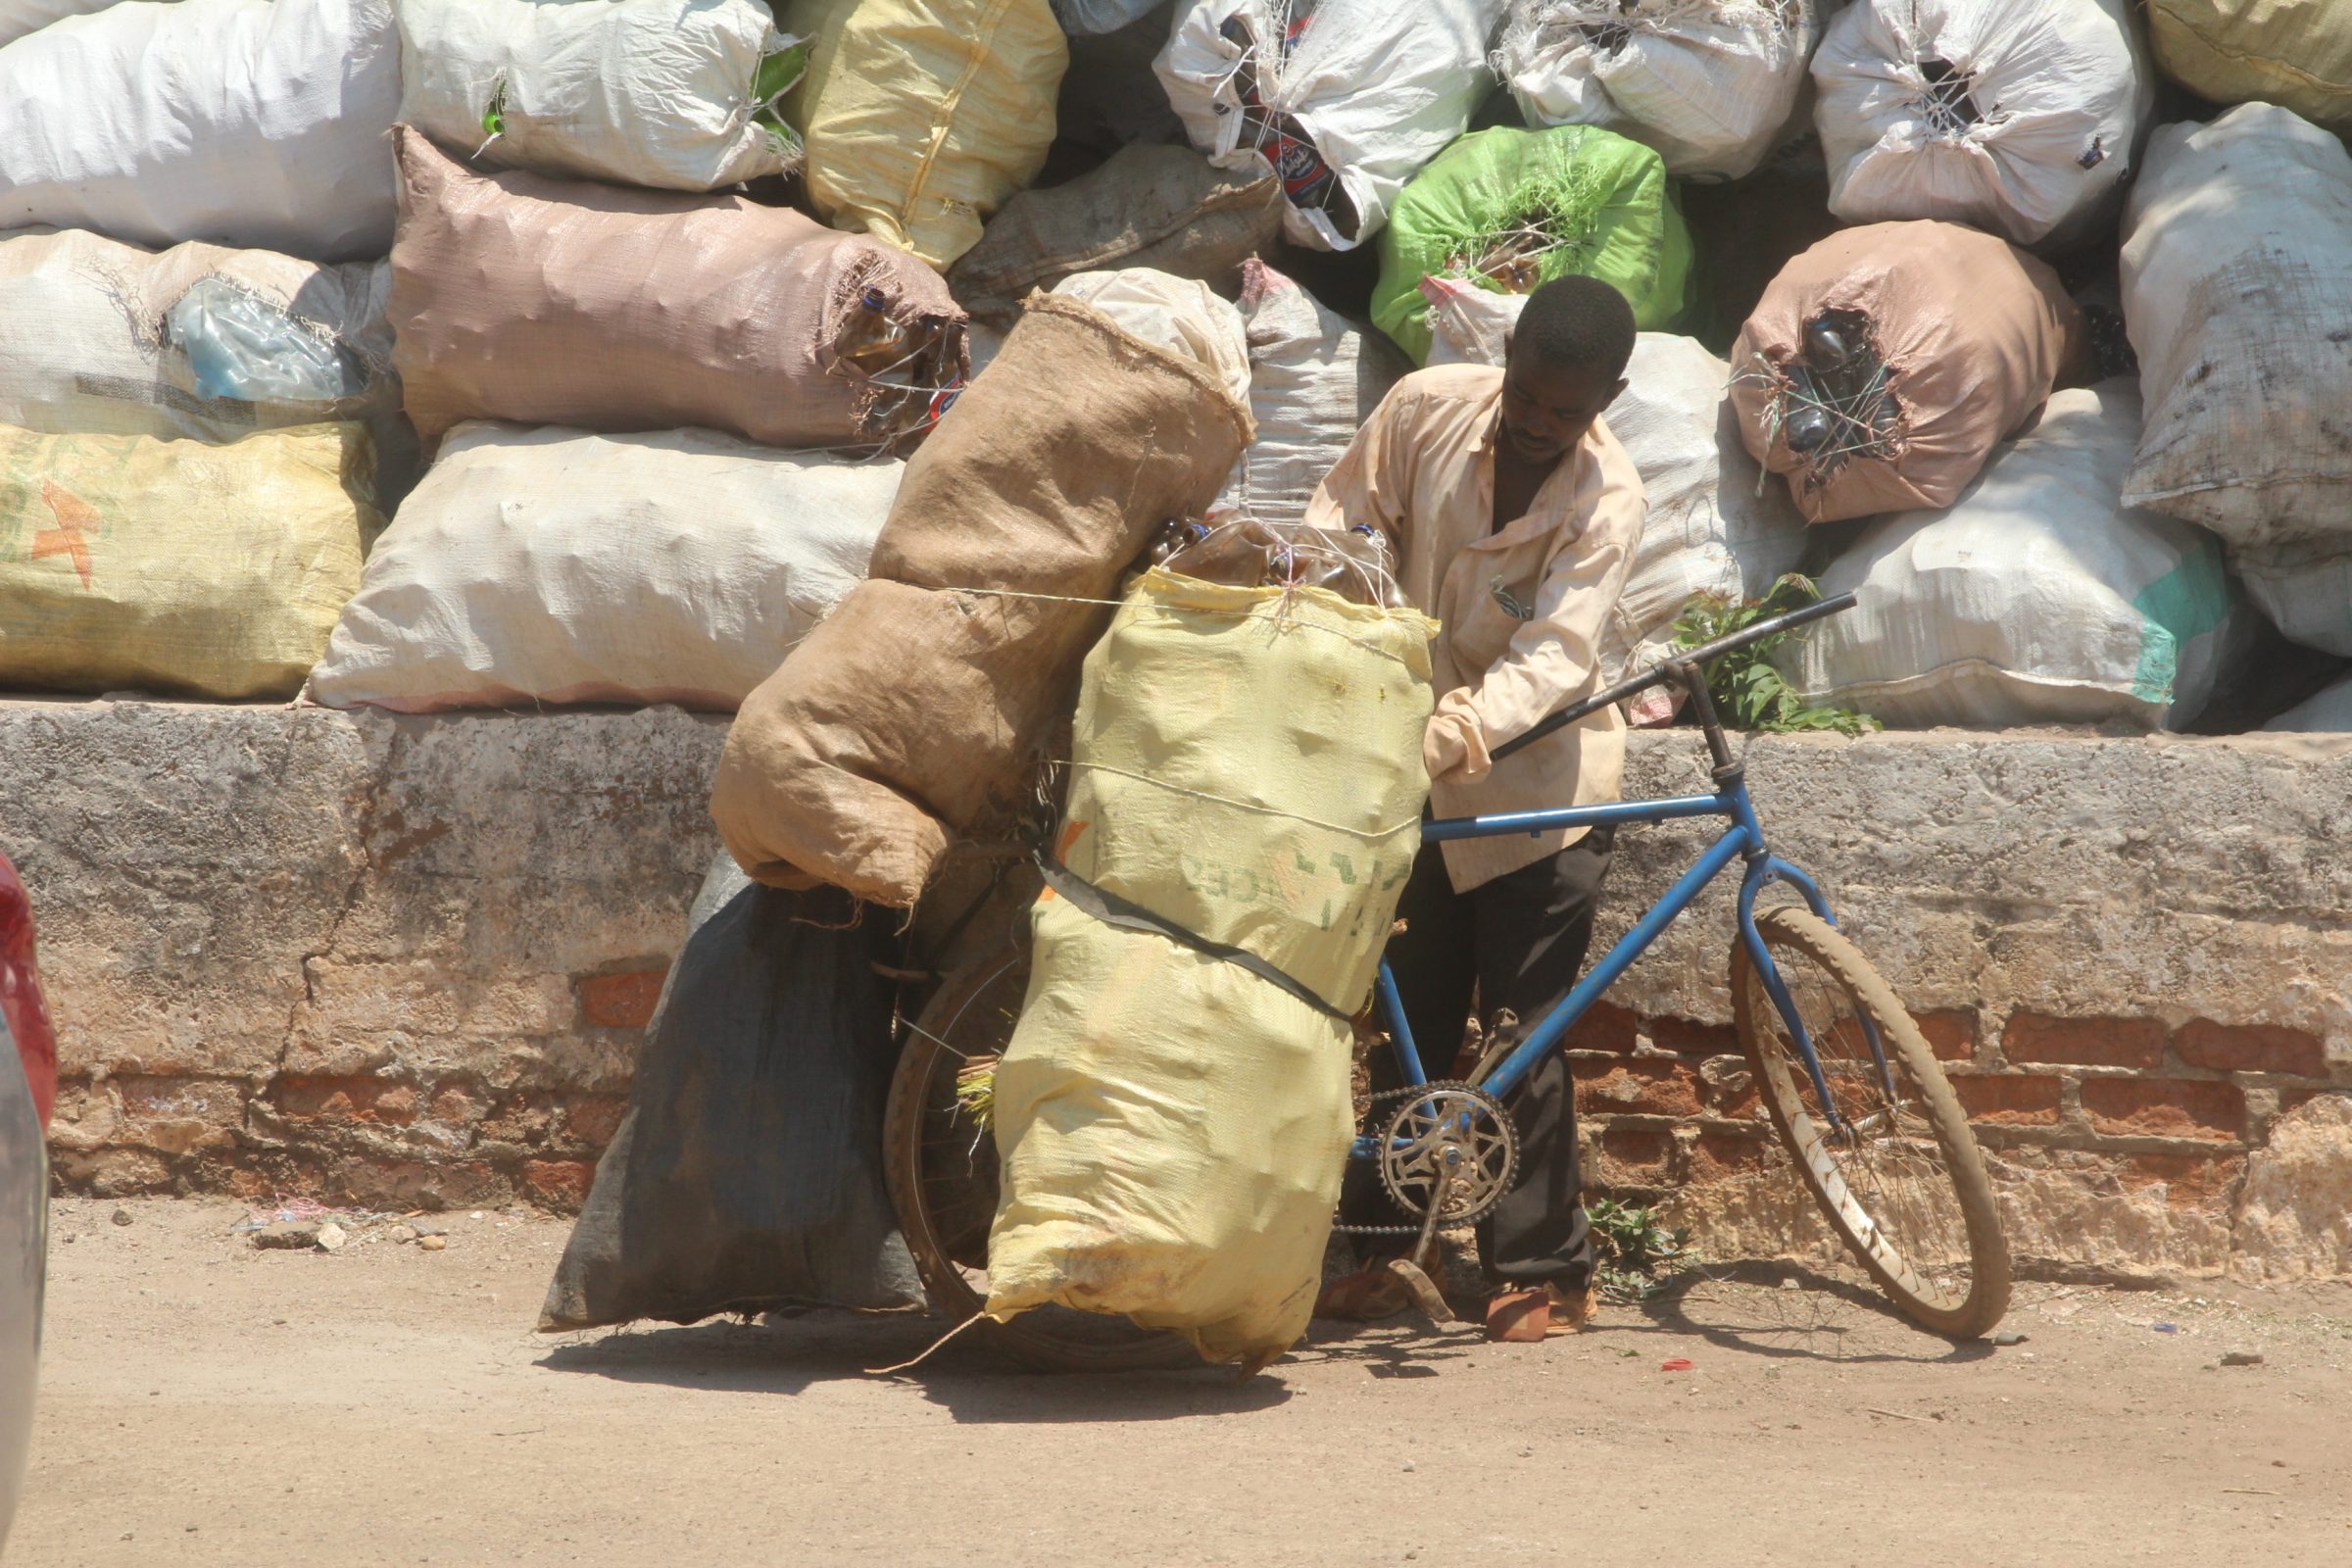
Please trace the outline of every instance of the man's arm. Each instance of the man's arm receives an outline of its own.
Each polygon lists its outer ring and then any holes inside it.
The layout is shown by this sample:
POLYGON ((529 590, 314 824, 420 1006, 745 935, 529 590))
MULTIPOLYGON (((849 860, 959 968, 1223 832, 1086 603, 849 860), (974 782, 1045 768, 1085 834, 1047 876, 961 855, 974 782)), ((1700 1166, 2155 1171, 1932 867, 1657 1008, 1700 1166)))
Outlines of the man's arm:
POLYGON ((1593 689, 1601 635, 1628 579, 1646 515, 1645 496, 1629 458, 1610 440, 1592 470, 1580 504, 1590 519, 1581 534, 1552 555, 1536 597, 1535 615, 1514 634, 1507 653, 1475 681, 1442 697, 1425 732, 1424 760, 1433 779, 1457 771, 1461 782, 1475 782, 1492 771, 1492 751, 1593 689))

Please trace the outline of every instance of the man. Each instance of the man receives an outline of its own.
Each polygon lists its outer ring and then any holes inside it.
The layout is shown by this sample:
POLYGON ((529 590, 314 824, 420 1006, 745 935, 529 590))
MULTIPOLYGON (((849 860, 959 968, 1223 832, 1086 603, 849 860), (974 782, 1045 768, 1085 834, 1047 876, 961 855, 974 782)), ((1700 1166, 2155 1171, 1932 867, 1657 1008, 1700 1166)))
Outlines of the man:
MULTIPOLYGON (((1636 467, 1599 416, 1623 390, 1637 327, 1627 302, 1607 283, 1568 275, 1536 289, 1511 335, 1504 368, 1446 366, 1409 374, 1391 391, 1318 490, 1307 518, 1329 528, 1373 523, 1397 543, 1402 591, 1443 625, 1432 655, 1439 700, 1422 741, 1436 814, 1448 817, 1599 803, 1619 798, 1625 725, 1614 706, 1496 764, 1491 751, 1602 686, 1597 648, 1629 573, 1646 511, 1636 467)), ((1530 1026, 1564 999, 1580 972, 1611 849, 1608 829, 1496 837, 1424 846, 1398 908, 1406 927, 1388 952, 1425 1065, 1443 1078, 1462 1039, 1475 989, 1489 1025, 1505 1009, 1530 1026)), ((1593 1250, 1581 1199, 1571 1073, 1554 1052, 1522 1084, 1510 1105, 1521 1139, 1519 1183, 1478 1230, 1479 1253, 1495 1291, 1486 1311, 1490 1338, 1527 1341, 1581 1327, 1592 1312, 1593 1250)), ((1378 1264, 1331 1284, 1317 1309, 1329 1316, 1375 1317, 1401 1310, 1407 1298, 1398 1278, 1378 1264)), ((1400 1224, 1376 1176, 1356 1166, 1341 1206, 1349 1223, 1400 1224)), ((1395 1087, 1394 1068, 1375 1054, 1375 1088, 1395 1087)))

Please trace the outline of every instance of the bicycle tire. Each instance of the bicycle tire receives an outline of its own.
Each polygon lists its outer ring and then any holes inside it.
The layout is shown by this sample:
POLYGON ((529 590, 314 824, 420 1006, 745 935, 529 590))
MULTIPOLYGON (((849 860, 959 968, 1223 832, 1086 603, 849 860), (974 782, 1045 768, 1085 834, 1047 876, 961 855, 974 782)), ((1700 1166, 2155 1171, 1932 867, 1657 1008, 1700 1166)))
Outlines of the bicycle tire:
POLYGON ((2001 1321, 2010 1298, 2011 1263, 1989 1176, 1963 1109, 1929 1044, 1890 987, 1847 938, 1808 910, 1783 906, 1757 913, 1756 924, 1793 997, 1807 979, 1826 979, 1855 1015, 1875 1022, 1896 1091, 1891 1107, 1861 1031, 1804 1018, 1843 1118, 1866 1129, 1860 1141, 1838 1141, 1814 1112, 1819 1099, 1743 942, 1735 942, 1731 967, 1735 1020, 1768 1117, 1829 1224, 1894 1305, 1924 1329, 1956 1340, 1982 1337, 2001 1321), (1921 1173, 1915 1194, 1898 1200, 1883 1172, 1898 1165, 1921 1173), (1870 1124, 1883 1119, 1886 1137, 1869 1137, 1870 1124), (1927 1172, 1926 1144, 1936 1149, 1934 1172, 1927 1172), (1965 1279, 1951 1253, 1965 1250, 1965 1279))
MULTIPOLYGON (((996 1159, 992 1136, 954 1102, 955 1073, 971 1056, 1002 1054, 1027 982, 1028 961, 1025 945, 1004 948, 947 976, 914 1021, 895 1068, 885 1115, 884 1158, 888 1193, 921 1282, 936 1312, 958 1324, 981 1312, 986 1297, 967 1270, 985 1267, 987 1220, 995 1210, 996 1159)), ((1162 1369, 1201 1364, 1196 1350, 1177 1335, 1139 1329, 1122 1319, 1051 1306, 1022 1313, 1006 1324, 984 1321, 976 1329, 998 1352, 1027 1369, 1048 1372, 1107 1372, 1162 1369)))

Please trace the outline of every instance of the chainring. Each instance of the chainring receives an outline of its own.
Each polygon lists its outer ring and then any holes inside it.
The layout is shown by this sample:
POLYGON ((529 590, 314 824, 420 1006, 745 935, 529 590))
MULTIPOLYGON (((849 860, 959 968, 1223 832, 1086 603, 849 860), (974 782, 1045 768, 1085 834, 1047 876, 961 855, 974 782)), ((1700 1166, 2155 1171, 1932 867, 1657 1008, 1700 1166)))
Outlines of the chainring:
POLYGON ((1428 1218, 1430 1202, 1448 1167, 1453 1173, 1437 1225, 1444 1231, 1471 1226, 1491 1213, 1515 1183, 1518 1155, 1517 1135, 1509 1112, 1494 1095, 1464 1082, 1437 1082, 1390 1093, 1403 1102, 1388 1119, 1381 1137, 1379 1164, 1383 1184, 1393 1201, 1418 1225, 1428 1218))

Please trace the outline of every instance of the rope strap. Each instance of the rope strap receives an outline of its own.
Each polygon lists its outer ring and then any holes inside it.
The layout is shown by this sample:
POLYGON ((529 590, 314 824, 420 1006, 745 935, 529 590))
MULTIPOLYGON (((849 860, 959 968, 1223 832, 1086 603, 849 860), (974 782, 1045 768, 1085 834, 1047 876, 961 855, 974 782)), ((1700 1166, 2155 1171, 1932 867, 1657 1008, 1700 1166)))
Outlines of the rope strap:
POLYGON ((1333 1006, 1303 983, 1262 957, 1240 947, 1214 942, 1088 881, 1040 852, 1034 859, 1048 887, 1078 909, 1116 929, 1156 935, 1205 956, 1243 968, 1331 1019, 1352 1026, 1352 1016, 1333 1006))

